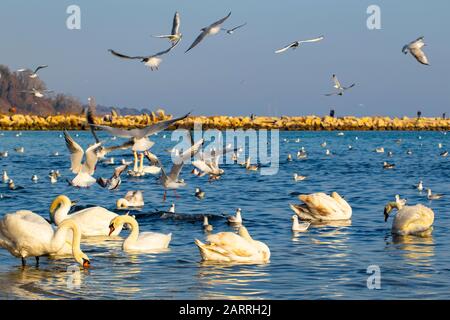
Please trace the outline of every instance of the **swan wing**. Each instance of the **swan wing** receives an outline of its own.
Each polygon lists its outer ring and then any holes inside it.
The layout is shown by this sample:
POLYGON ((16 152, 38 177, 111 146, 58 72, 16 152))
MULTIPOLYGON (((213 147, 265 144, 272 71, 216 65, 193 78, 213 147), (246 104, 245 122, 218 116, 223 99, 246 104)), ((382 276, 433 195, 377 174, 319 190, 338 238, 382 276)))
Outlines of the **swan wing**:
MULTIPOLYGON (((109 227, 110 223, 117 215, 117 214, 106 209, 101 207, 91 207, 79 211, 69 215, 69 218, 75 221, 79 225, 81 232, 83 236, 109 236, 109 227)), ((119 234, 122 229, 117 227, 113 235, 119 234)))
POLYGON ((253 244, 253 243, 236 234, 232 232, 223 232, 207 236, 207 240, 210 244, 221 248, 231 254, 241 257, 250 257, 258 254, 258 250, 253 244))

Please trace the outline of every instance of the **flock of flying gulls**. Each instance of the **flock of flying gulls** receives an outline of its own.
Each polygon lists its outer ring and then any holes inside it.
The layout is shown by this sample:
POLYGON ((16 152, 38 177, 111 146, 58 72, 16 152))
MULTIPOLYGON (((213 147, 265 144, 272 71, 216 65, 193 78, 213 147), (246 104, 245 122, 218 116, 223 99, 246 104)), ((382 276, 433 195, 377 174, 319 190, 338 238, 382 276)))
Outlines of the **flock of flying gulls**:
MULTIPOLYGON (((191 173, 199 177, 207 175, 210 181, 219 180, 224 171, 219 165, 219 158, 230 152, 234 161, 238 159, 239 148, 226 147, 221 150, 214 149, 209 152, 202 151, 203 139, 195 141, 189 132, 190 146, 182 152, 174 150, 173 164, 169 171, 150 150, 156 144, 148 138, 165 130, 177 122, 188 117, 190 113, 175 119, 159 122, 141 129, 118 128, 95 124, 95 100, 89 97, 89 106, 85 116, 95 142, 84 150, 65 129, 62 135, 70 155, 70 168, 75 177, 67 181, 72 187, 85 188, 97 183, 100 187, 115 191, 121 184, 123 174, 140 177, 148 174, 159 175, 159 181, 164 191, 163 202, 168 191, 172 190, 178 196, 175 190, 187 184, 180 176, 185 163, 189 161, 194 168, 191 173), (123 160, 113 171, 111 177, 94 177, 98 161, 111 165, 115 165, 114 158, 107 159, 106 155, 115 151, 131 149, 135 163, 123 160), (96 130, 103 130, 112 136, 111 141, 118 137, 127 139, 124 143, 109 147, 97 135, 96 130), (144 158, 148 159, 149 165, 144 165, 144 158)), ((14 256, 22 259, 22 264, 29 257, 53 256, 70 255, 83 267, 89 267, 90 261, 80 248, 81 237, 102 236, 118 236, 125 226, 132 231, 123 244, 123 250, 133 252, 148 252, 169 247, 172 235, 153 232, 140 232, 136 218, 128 214, 120 215, 101 207, 92 207, 69 214, 74 203, 64 194, 54 199, 50 206, 50 221, 26 209, 7 214, 0 221, 0 246, 6 249, 14 256)), ((213 227, 206 216, 203 217, 203 228, 207 233, 206 242, 194 239, 203 260, 252 263, 269 262, 271 249, 264 243, 253 239, 244 225, 241 209, 237 208, 235 215, 226 218, 228 223, 238 227, 238 232, 223 232, 211 234, 213 227)), ((300 204, 289 205, 295 214, 292 218, 292 231, 306 233, 311 223, 351 220, 352 209, 348 202, 336 192, 329 194, 319 192, 311 194, 299 194, 300 204)), ((392 232, 401 235, 421 235, 431 232, 434 216, 433 211, 423 205, 407 206, 405 200, 397 197, 386 205, 384 213, 386 221, 394 208, 398 210, 392 225, 392 232)), ((161 57, 177 47, 183 37, 180 31, 180 13, 174 15, 171 33, 152 37, 170 40, 171 46, 167 49, 152 55, 129 56, 110 49, 110 53, 119 58, 140 60, 152 70, 157 70, 161 62, 161 57)), ((204 28, 185 52, 192 50, 208 36, 218 34, 221 30, 231 35, 247 23, 228 29, 221 26, 231 15, 231 11, 228 15, 204 28)), ((117 209, 140 208, 144 206, 144 198, 141 190, 130 191, 116 202, 117 209)), ((422 49, 425 44, 422 37, 404 46, 403 52, 412 54, 420 63, 428 65, 428 60, 422 49)), ((324 36, 311 39, 295 41, 274 52, 281 54, 307 43, 315 43, 324 40, 324 36)), ((325 95, 341 95, 356 85, 343 86, 334 74, 332 80, 336 91, 325 95)), ((12 191, 20 189, 4 170, 2 180, 12 191)), ((241 165, 248 171, 258 171, 261 167, 252 163, 248 156, 241 165)), ((59 170, 52 170, 49 175, 50 183, 56 183, 60 177, 59 170)), ((48 65, 40 65, 33 71, 29 71, 29 78, 36 78, 41 70, 48 65)), ((443 195, 433 193, 427 188, 427 199, 439 200, 443 195)), ((197 187, 194 196, 201 200, 205 197, 206 192, 197 187)), ((303 148, 297 152, 297 159, 305 159, 308 152, 303 148)), ((296 183, 308 178, 295 173, 293 178, 296 183)), ((29 92, 41 98, 44 92, 33 89, 29 92)), ((383 169, 394 169, 395 165, 384 162, 383 169)), ((424 187, 421 180, 416 187, 421 193, 424 187)), ((173 202, 167 214, 176 213, 173 202)), ((7 151, 0 154, 3 158, 8 156, 7 151)), ((33 175, 32 182, 38 181, 38 177, 33 175)), ((381 153, 385 150, 381 148, 375 151, 381 153)), ((333 154, 327 148, 326 155, 333 154)), ((293 161, 290 153, 287 161, 293 161)), ((25 153, 22 148, 15 151, 25 153)), ((20 73, 29 69, 20 69, 20 73)), ((328 146, 325 141, 321 146, 328 146)))

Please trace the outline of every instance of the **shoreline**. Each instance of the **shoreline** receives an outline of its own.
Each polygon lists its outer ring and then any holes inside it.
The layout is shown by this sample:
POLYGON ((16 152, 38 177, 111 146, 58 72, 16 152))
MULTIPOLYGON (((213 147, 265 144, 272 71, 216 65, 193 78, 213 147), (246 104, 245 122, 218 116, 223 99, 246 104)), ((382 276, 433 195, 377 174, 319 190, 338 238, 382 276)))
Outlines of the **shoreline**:
MULTIPOLYGON (((252 119, 247 116, 192 116, 180 121, 169 129, 175 129, 179 128, 192 129, 195 123, 202 123, 202 129, 217 129, 221 130, 232 129, 277 129, 283 131, 450 131, 450 119, 431 118, 387 117, 380 116, 364 117, 347 116, 336 118, 328 116, 322 117, 310 115, 308 116, 283 116, 279 117, 257 116, 252 119)), ((0 114, 0 130, 7 131, 34 131, 70 130, 88 130, 85 115, 57 115, 45 116, 16 114, 12 115, 0 114)), ((167 115, 161 110, 156 113, 128 116, 109 116, 95 117, 95 124, 129 128, 141 128, 160 121, 171 119, 172 115, 167 115)))

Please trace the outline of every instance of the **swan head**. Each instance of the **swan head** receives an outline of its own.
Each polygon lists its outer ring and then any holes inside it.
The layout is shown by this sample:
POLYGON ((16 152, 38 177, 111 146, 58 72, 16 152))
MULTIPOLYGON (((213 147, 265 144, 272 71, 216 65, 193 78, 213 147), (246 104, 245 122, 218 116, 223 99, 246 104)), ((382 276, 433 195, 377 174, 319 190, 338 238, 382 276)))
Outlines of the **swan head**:
POLYGON ((128 208, 129 202, 125 198, 121 198, 116 201, 116 205, 117 209, 123 209, 128 208))
POLYGON ((74 253, 74 257, 77 262, 85 269, 90 267, 90 261, 89 257, 80 250, 79 252, 74 253))
POLYGON ((62 207, 67 207, 69 208, 76 204, 76 201, 71 201, 68 197, 64 195, 59 195, 61 196, 56 197, 51 204, 49 211, 50 213, 50 218, 51 222, 55 222, 54 219, 55 214, 58 209, 62 207))
POLYGON ((395 208, 398 210, 400 210, 403 206, 395 202, 391 202, 387 204, 384 209, 384 214, 385 222, 387 222, 389 216, 392 210, 395 208))

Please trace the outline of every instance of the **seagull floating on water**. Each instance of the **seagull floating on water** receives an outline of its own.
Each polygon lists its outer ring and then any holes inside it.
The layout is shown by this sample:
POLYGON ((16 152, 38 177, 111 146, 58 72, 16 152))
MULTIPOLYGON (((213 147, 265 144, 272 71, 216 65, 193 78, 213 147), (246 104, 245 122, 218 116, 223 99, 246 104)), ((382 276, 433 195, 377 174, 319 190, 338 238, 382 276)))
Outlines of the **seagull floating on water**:
POLYGON ((305 222, 299 223, 299 220, 297 215, 293 215, 291 218, 293 222, 292 225, 292 231, 297 232, 306 232, 309 227, 311 223, 309 222, 305 222))
POLYGON ((299 47, 302 43, 306 43, 317 42, 322 40, 325 38, 322 36, 320 36, 315 38, 306 40, 301 40, 295 41, 284 47, 275 51, 275 53, 282 53, 288 50, 289 49, 295 49, 299 47))
POLYGON ((227 218, 227 222, 231 224, 242 224, 241 208, 237 208, 234 216, 230 216, 227 218))
POLYGON ((427 191, 427 198, 430 200, 437 200, 442 198, 443 196, 443 194, 432 194, 432 192, 430 188, 428 188, 427 191))

